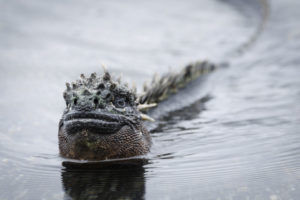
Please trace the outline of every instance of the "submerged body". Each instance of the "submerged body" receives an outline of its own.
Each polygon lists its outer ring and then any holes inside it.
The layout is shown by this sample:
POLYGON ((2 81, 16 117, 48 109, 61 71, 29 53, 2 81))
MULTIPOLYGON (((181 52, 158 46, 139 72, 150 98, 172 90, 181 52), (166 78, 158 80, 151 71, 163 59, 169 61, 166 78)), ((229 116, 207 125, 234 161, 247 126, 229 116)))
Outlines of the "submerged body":
POLYGON ((154 120, 143 113, 169 97, 181 89, 186 87, 189 82, 198 78, 202 75, 215 69, 215 65, 205 62, 197 62, 186 66, 181 72, 167 74, 159 78, 155 76, 150 87, 145 86, 143 95, 137 96, 135 89, 129 89, 126 84, 121 84, 121 80, 115 80, 106 70, 103 76, 97 76, 95 72, 87 79, 82 73, 81 78, 71 85, 67 83, 67 88, 63 95, 66 102, 66 108, 60 121, 59 126, 59 147, 61 155, 68 158, 86 160, 99 160, 131 157, 145 154, 150 151, 151 143, 151 137, 148 131, 143 124, 143 120, 154 120))

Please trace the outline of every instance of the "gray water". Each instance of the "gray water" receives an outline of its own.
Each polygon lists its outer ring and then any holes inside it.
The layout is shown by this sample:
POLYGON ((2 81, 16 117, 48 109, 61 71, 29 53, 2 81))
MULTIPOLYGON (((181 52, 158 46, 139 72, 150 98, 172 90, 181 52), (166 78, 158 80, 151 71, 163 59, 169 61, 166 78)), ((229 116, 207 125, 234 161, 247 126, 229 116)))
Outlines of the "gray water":
POLYGON ((0 0, 0 83, 1 87, 0 108, 0 199, 175 199, 249 199, 296 200, 300 198, 300 67, 300 3, 296 0, 272 0, 266 8, 261 0, 232 0, 140 1, 136 0, 122 1, 76 1, 0 0), (142 157, 118 162, 88 163, 67 160, 59 156, 57 136, 58 122, 64 108, 62 94, 65 82, 74 80, 82 73, 101 72, 101 63, 106 64, 111 72, 116 74, 123 73, 124 79, 140 86, 156 72, 161 73, 179 70, 182 66, 199 59, 207 59, 216 63, 225 63, 228 67, 216 71, 195 90, 195 95, 206 90, 210 98, 206 101, 185 95, 193 103, 170 113, 164 113, 151 128, 154 143, 150 153, 142 157))

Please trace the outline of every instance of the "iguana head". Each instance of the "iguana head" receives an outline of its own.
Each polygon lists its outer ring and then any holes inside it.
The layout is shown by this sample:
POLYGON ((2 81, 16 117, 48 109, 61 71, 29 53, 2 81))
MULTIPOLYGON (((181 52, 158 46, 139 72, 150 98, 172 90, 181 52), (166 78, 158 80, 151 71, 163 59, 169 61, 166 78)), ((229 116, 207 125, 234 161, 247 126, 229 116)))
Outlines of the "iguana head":
POLYGON ((136 93, 134 90, 128 88, 127 84, 122 84, 114 79, 106 70, 103 75, 98 77, 96 73, 91 74, 87 79, 82 73, 81 79, 70 85, 69 83, 66 84, 67 88, 63 94, 66 104, 66 108, 60 121, 59 126, 59 148, 62 156, 75 159, 94 160, 98 160, 129 157, 144 154, 148 152, 151 144, 151 139, 149 133, 144 127, 142 123, 143 114, 138 109, 138 103, 136 93))

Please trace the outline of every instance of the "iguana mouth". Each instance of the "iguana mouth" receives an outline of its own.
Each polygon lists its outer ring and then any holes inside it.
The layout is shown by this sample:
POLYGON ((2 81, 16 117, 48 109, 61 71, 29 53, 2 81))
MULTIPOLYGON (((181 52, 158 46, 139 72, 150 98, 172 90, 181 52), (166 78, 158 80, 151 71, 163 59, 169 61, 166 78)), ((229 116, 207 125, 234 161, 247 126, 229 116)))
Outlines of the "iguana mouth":
POLYGON ((65 130, 70 134, 74 134, 78 132, 80 132, 84 130, 97 134, 111 134, 116 132, 122 128, 126 124, 122 116, 113 114, 98 113, 92 112, 76 112, 68 114, 67 114, 63 120, 63 125, 65 126, 65 130))
POLYGON ((91 119, 104 121, 111 122, 119 122, 121 117, 120 115, 114 114, 97 113, 95 112, 74 112, 66 115, 64 119, 65 121, 80 120, 91 119))

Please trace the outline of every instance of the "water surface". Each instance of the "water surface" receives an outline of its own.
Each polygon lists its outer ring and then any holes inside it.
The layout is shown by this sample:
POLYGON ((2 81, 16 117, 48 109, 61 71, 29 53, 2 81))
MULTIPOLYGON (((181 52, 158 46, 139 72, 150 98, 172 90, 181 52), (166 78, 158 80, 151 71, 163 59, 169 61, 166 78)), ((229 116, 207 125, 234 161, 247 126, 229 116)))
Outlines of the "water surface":
POLYGON ((261 0, 224 0, 150 1, 85 1, 59 1, 16 0, 12 1, 0 1, 0 83, 2 90, 0 101, 0 199, 226 199, 298 199, 300 195, 300 105, 300 59, 299 55, 300 45, 300 3, 294 0, 270 0, 268 8, 261 0), (65 82, 74 80, 82 73, 101 72, 101 64, 105 63, 114 74, 122 73, 127 81, 135 81, 139 87, 156 72, 161 73, 179 69, 186 64, 199 59, 207 59, 217 63, 225 63, 229 66, 215 72, 192 93, 198 94, 204 91, 211 97, 206 102, 191 95, 187 97, 193 103, 158 118, 157 123, 151 126, 154 144, 150 153, 143 158, 126 160, 121 162, 96 164, 74 164, 59 156, 57 136, 58 122, 64 108, 62 94, 65 82))

